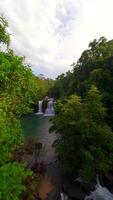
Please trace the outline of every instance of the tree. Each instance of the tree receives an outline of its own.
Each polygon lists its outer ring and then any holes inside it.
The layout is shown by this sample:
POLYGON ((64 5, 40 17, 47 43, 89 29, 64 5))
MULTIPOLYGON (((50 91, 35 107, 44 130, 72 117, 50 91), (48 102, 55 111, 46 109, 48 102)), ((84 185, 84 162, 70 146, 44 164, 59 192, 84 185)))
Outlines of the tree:
POLYGON ((113 134, 110 127, 105 123, 105 117, 106 113, 101 101, 101 96, 98 90, 95 86, 92 86, 83 102, 79 96, 74 95, 69 97, 65 103, 59 102, 57 105, 57 112, 56 116, 52 120, 53 125, 50 131, 54 130, 58 134, 58 138, 55 143, 56 151, 60 154, 63 167, 65 173, 75 173, 75 171, 78 171, 80 175, 83 179, 88 180, 92 179, 97 174, 101 174, 112 169, 113 159, 113 134), (109 153, 109 158, 108 156, 109 153))
MULTIPOLYGON (((40 88, 41 83, 38 83, 30 67, 25 64, 25 58, 19 56, 14 53, 14 51, 8 48, 4 52, 0 49, 0 199, 10 200, 12 199, 18 200, 21 193, 25 188, 24 186, 24 182, 27 177, 32 174, 28 169, 26 169, 21 165, 17 163, 12 162, 11 158, 15 150, 18 150, 24 143, 24 139, 23 132, 20 125, 20 118, 22 115, 32 111, 32 105, 37 103, 37 102, 41 96, 40 88)), ((4 44, 8 46, 10 41, 10 37, 7 31, 8 22, 2 17, 0 17, 0 44, 4 46, 4 44)))
POLYGON ((16 163, 9 163, 7 164, 6 164, 0 168, 0 200, 8 200, 15 199, 13 200, 17 200, 21 199, 19 198, 21 193, 26 190, 24 183, 27 177, 29 176, 29 177, 33 175, 31 171, 26 170, 23 166, 16 163))
POLYGON ((102 94, 102 100, 104 104, 107 109, 106 121, 112 128, 113 130, 113 40, 108 41, 106 38, 102 37, 100 39, 96 40, 96 39, 89 43, 89 48, 84 51, 81 55, 77 62, 72 64, 73 68, 71 74, 66 73, 58 77, 55 81, 55 83, 53 87, 53 95, 57 98, 68 96, 74 94, 80 95, 83 99, 91 86, 93 84, 97 87, 102 94))
POLYGON ((3 43, 7 45, 8 46, 9 46, 10 40, 10 36, 8 32, 7 31, 8 24, 6 20, 3 16, 0 16, 0 43, 2 43, 3 45, 3 43))

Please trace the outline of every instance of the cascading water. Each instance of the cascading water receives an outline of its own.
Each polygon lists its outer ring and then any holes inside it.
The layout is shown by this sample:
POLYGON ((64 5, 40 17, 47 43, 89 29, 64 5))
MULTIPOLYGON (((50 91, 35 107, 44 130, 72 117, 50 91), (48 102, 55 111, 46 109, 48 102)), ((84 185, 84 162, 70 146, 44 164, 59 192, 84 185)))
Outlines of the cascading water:
POLYGON ((65 193, 61 192, 60 195, 60 200, 71 200, 65 193))
POLYGON ((99 178, 97 178, 97 183, 95 189, 95 191, 90 193, 92 194, 88 196, 86 196, 84 200, 113 200, 113 194, 106 188, 101 186, 99 180, 99 178))
POLYGON ((42 105, 43 101, 41 99, 38 103, 38 112, 35 114, 39 115, 43 114, 42 109, 42 105))
POLYGON ((48 102, 47 107, 45 111, 44 117, 45 116, 54 116, 55 112, 54 111, 54 103, 52 99, 51 98, 48 102))

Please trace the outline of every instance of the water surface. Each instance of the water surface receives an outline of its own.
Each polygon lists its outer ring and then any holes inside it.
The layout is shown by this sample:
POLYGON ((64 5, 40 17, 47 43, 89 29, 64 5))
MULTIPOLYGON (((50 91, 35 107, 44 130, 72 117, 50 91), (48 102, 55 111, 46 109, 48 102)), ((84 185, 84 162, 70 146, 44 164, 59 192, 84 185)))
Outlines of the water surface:
POLYGON ((49 129, 51 125, 50 120, 51 117, 44 117, 42 114, 41 116, 33 113, 28 115, 27 115, 22 118, 21 123, 22 127, 24 131, 25 137, 26 139, 31 138, 37 138, 35 139, 42 143, 43 147, 43 150, 40 157, 39 161, 44 163, 45 169, 44 177, 41 183, 39 193, 42 199, 43 200, 48 199, 54 199, 55 200, 57 196, 57 188, 59 187, 60 183, 60 174, 59 163, 57 162, 57 158, 55 154, 54 149, 52 146, 53 142, 55 141, 56 137, 54 133, 49 134, 49 129), (51 196, 55 196, 53 198, 51 196))
POLYGON ((23 117, 22 117, 21 121, 21 125, 24 132, 25 138, 40 138, 44 137, 45 133, 45 132, 49 132, 50 124, 49 122, 50 118, 46 117, 45 117, 42 115, 36 115, 35 113, 31 113, 31 114, 26 115, 23 117))

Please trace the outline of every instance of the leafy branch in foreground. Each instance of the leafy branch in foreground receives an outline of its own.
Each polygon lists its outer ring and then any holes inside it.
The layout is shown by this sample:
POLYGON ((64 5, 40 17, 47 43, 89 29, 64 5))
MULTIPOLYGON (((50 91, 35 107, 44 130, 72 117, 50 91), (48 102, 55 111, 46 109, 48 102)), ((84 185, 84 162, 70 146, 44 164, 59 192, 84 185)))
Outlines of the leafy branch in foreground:
POLYGON ((29 177, 33 175, 31 171, 26 170, 22 165, 15 163, 10 163, 3 165, 0 169, 0 200, 9 200, 11 199, 18 200, 20 199, 19 196, 22 192, 26 190, 26 188, 24 184, 24 182, 28 176, 30 176, 29 177))

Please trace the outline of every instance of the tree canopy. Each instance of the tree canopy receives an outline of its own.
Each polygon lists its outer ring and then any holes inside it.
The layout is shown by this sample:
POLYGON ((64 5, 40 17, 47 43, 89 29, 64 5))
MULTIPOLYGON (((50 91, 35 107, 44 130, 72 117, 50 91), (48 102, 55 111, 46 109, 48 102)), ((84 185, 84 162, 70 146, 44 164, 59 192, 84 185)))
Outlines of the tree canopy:
POLYGON ((4 17, 2 16, 0 16, 0 43, 3 43, 7 45, 8 46, 9 46, 10 40, 10 36, 8 32, 7 31, 8 23, 4 17))
POLYGON ((55 130, 58 135, 58 138, 55 143, 55 148, 59 155, 60 155, 63 167, 65 173, 69 174, 78 172, 81 177, 85 180, 90 180, 96 176, 96 174, 102 174, 112 169, 113 163, 113 133, 111 129, 105 121, 106 111, 103 105, 101 100, 101 96, 98 90, 95 86, 92 86, 86 95, 84 100, 81 100, 80 96, 75 95, 69 96, 65 102, 60 100, 58 102, 56 106, 56 112, 57 110, 56 116, 52 119, 53 126, 51 127, 51 131, 55 130))
POLYGON ((62 162, 65 173, 73 173, 78 170, 81 177, 83 177, 85 180, 90 179, 97 174, 102 174, 112 169, 113 163, 113 131, 113 65, 113 40, 108 41, 106 38, 102 37, 98 41, 96 39, 89 43, 89 48, 83 52, 77 62, 72 64, 73 70, 65 73, 58 76, 53 87, 53 96, 57 99, 56 110, 56 115, 52 121, 52 130, 55 130, 58 135, 58 139, 55 144, 56 150, 61 157, 62 162))
POLYGON ((20 118, 22 115, 32 111, 33 105, 37 103, 39 99, 44 96, 48 89, 46 85, 46 79, 45 82, 38 78, 33 74, 31 69, 25 62, 25 58, 17 55, 15 53, 9 46, 10 42, 10 35, 7 31, 8 23, 1 15, 0 20, 0 46, 6 45, 7 47, 4 51, 0 50, 0 199, 10 200, 12 199, 18 200, 20 195, 25 189, 24 183, 27 176, 32 176, 32 173, 23 166, 16 162, 12 162, 12 158, 14 151, 20 148, 24 144, 24 139, 23 132, 20 125, 20 118))
POLYGON ((88 49, 84 51, 77 62, 72 64, 73 68, 73 70, 59 76, 56 80, 53 89, 53 96, 57 98, 61 97, 65 97, 72 94, 76 94, 81 96, 83 99, 91 86, 93 84, 98 88, 102 95, 102 100, 105 105, 106 106, 108 115, 106 117, 108 124, 113 127, 113 40, 107 41, 107 39, 103 37, 102 37, 98 40, 94 39, 91 43, 90 41, 89 47, 88 49))

